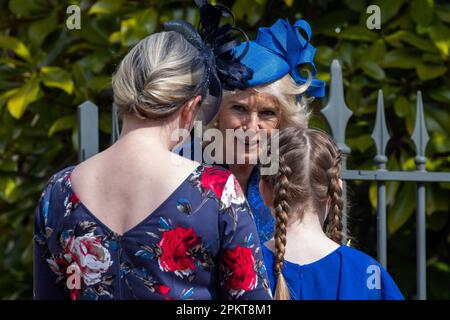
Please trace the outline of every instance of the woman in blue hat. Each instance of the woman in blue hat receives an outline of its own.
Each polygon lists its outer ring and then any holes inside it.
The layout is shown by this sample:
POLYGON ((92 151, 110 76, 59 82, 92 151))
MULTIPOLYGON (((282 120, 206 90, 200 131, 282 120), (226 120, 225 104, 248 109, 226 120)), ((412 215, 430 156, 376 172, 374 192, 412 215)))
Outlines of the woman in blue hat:
MULTIPOLYGON (((316 49, 310 44, 311 34, 311 28, 305 20, 298 20, 293 26, 286 20, 279 19, 272 27, 259 29, 255 40, 240 44, 234 51, 234 57, 246 67, 245 71, 250 79, 246 80, 245 87, 231 90, 224 87, 224 95, 220 109, 209 128, 217 128, 225 136, 227 130, 250 132, 258 133, 264 130, 269 134, 275 129, 280 129, 293 126, 302 127, 307 127, 309 114, 307 110, 308 97, 322 97, 324 93, 325 83, 314 78, 315 74, 314 57, 316 49), (306 76, 300 72, 300 68, 306 66, 310 68, 306 70, 306 76)), ((224 144, 224 159, 233 151, 234 157, 230 163, 215 163, 228 168, 237 178, 246 195, 248 201, 252 210, 259 237, 262 243, 272 238, 275 224, 269 208, 264 205, 259 189, 259 184, 260 173, 257 165, 248 160, 258 156, 259 148, 251 148, 252 141, 242 141, 235 139, 233 144, 224 144), (243 157, 246 161, 242 164, 237 162, 237 149, 239 144, 245 144, 243 157)), ((259 144, 256 137, 254 143, 259 144)))

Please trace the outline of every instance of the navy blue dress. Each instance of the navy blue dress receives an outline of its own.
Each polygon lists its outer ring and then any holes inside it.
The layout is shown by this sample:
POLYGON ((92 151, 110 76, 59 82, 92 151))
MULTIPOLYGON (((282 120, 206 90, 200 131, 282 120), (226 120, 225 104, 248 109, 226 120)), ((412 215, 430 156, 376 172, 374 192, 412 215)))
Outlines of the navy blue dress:
MULTIPOLYGON (((284 261, 282 273, 285 278, 292 300, 403 300, 404 298, 397 286, 391 277, 377 261, 362 252, 341 244, 339 248, 323 258, 315 262, 304 265, 299 265, 288 261, 284 261)), ((274 270, 274 253, 262 244, 263 254, 269 277, 270 286, 273 293, 275 292, 276 282, 274 270)))
POLYGON ((37 208, 35 218, 34 273, 34 298, 39 299, 251 299, 272 299, 255 226, 248 205, 236 179, 231 173, 223 168, 201 165, 155 210, 137 225, 122 235, 118 235, 101 222, 78 198, 71 186, 70 176, 74 167, 69 167, 55 174, 44 189, 37 208))
MULTIPOLYGON (((275 230, 275 220, 269 207, 265 206, 262 196, 259 190, 260 171, 258 166, 255 166, 249 178, 247 189, 245 192, 246 197, 253 215, 259 238, 262 244, 273 238, 274 230, 275 230)), ((192 142, 189 144, 185 144, 180 147, 177 153, 194 161, 195 156, 195 148, 202 149, 201 142, 192 142)), ((230 168, 225 164, 216 164, 227 169, 230 168)), ((200 162, 204 162, 205 159, 195 159, 200 162)), ((206 163, 211 163, 210 161, 206 163)), ((202 157, 203 153, 201 153, 202 157)))

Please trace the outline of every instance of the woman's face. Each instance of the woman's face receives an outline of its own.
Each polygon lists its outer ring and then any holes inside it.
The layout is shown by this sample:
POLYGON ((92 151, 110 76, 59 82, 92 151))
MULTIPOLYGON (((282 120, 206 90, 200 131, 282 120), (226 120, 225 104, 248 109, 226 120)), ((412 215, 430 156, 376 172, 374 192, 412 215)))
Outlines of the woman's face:
POLYGON ((239 91, 234 94, 227 95, 223 100, 218 118, 218 128, 226 138, 226 129, 240 130, 253 137, 243 140, 236 137, 232 146, 225 142, 225 156, 230 147, 234 147, 234 161, 236 161, 237 151, 244 149, 243 157, 246 163, 258 155, 262 147, 259 143, 259 135, 265 132, 270 135, 272 129, 279 128, 281 115, 280 108, 275 98, 267 93, 259 93, 249 88, 244 91, 239 91), (238 144, 241 144, 242 149, 238 149, 238 144))

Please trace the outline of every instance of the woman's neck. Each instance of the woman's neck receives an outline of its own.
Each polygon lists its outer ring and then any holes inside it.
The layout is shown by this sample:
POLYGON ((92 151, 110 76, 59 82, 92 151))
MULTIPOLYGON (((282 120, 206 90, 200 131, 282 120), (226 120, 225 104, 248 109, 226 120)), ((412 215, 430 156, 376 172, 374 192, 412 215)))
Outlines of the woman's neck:
POLYGON ((122 146, 136 146, 144 150, 151 147, 149 151, 153 152, 170 151, 175 142, 170 140, 169 127, 171 126, 166 124, 163 125, 159 122, 148 120, 143 120, 133 116, 125 116, 123 123, 123 128, 116 144, 122 146))
POLYGON ((246 193, 250 176, 255 166, 256 165, 248 164, 230 164, 229 166, 230 170, 236 178, 238 181, 244 193, 246 193))

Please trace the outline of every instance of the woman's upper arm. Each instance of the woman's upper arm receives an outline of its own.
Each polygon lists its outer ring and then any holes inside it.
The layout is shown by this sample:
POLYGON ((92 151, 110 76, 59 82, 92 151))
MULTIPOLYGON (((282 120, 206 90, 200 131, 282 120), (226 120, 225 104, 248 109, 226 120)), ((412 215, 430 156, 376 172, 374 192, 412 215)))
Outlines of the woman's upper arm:
POLYGON ((49 183, 44 190, 41 196, 36 209, 34 221, 34 233, 33 256, 33 295, 34 299, 63 299, 65 296, 64 291, 56 286, 57 275, 50 267, 52 256, 48 245, 49 229, 47 225, 50 211, 50 203, 52 183, 49 183))
POLYGON ((229 299, 248 299, 265 300, 272 299, 271 295, 265 266, 262 255, 261 247, 257 232, 250 209, 247 202, 240 189, 239 184, 235 180, 235 189, 225 207, 220 213, 220 226, 222 238, 221 240, 222 244, 220 262, 220 279, 222 294, 229 299))

